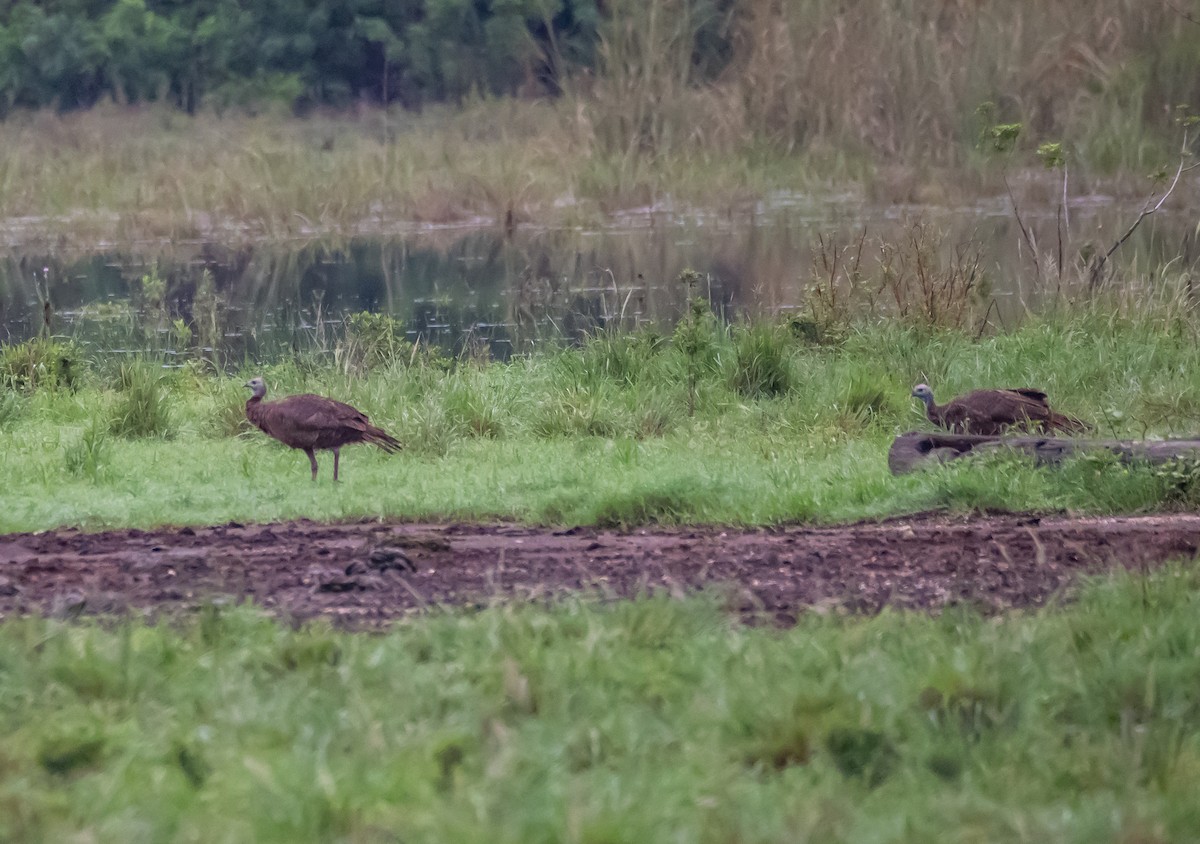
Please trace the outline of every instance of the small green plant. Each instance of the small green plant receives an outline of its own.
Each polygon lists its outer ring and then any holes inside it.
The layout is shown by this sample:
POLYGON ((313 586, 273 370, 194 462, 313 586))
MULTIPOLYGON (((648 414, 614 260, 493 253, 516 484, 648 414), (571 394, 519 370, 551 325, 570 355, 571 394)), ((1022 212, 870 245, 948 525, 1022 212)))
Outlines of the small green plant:
POLYGON ((1022 123, 996 124, 988 128, 986 137, 994 151, 1002 153, 1011 151, 1015 146, 1022 130, 1022 123))
POLYGON ((703 375, 713 370, 717 362, 716 348, 719 328, 707 300, 697 295, 696 288, 703 277, 694 269, 684 269, 677 278, 687 289, 688 303, 687 310, 676 326, 673 338, 674 347, 682 354, 687 395, 688 417, 695 416, 699 381, 703 375))
POLYGON ((98 481, 103 470, 107 465, 110 446, 106 433, 96 419, 92 419, 84 429, 80 439, 66 447, 64 453, 64 461, 67 472, 75 477, 85 477, 94 482, 98 481))
MULTIPOLYGON (((218 360, 218 354, 221 347, 222 333, 222 301, 216 290, 214 279, 210 271, 205 267, 197 283, 192 307, 196 336, 202 354, 204 349, 211 349, 214 361, 218 360)), ((193 332, 189 331, 186 339, 180 340, 181 344, 186 346, 193 332)), ((176 320, 177 327, 181 320, 176 320)))
POLYGON ((543 403, 534 417, 531 428, 536 435, 541 437, 590 436, 612 437, 623 429, 619 414, 615 412, 611 401, 612 389, 573 387, 563 389, 543 403))
POLYGON ((175 318, 172 323, 171 331, 173 342, 179 348, 187 348, 190 344, 192 336, 192 331, 187 322, 181 318, 175 318))
POLYGON ((149 362, 140 361, 121 365, 120 370, 120 396, 112 412, 109 429, 114 435, 131 438, 170 435, 173 429, 168 396, 164 389, 164 377, 160 368, 149 362))
POLYGON ((1200 457, 1188 455, 1174 458, 1154 467, 1152 475, 1164 485, 1165 501, 1191 507, 1200 504, 1200 457))
POLYGON ((401 321, 387 314, 362 311, 351 315, 346 319, 344 339, 334 350, 335 359, 344 372, 361 374, 375 368, 393 366, 427 367, 443 371, 451 368, 452 361, 437 348, 419 340, 415 343, 406 339, 404 326, 401 321))
POLYGON ((1044 142, 1038 146, 1037 153, 1038 158, 1047 169, 1056 169, 1064 166, 1066 160, 1062 142, 1044 142))
POLYGON ((156 266, 148 273, 142 275, 139 280, 141 303, 146 310, 156 313, 163 311, 165 305, 167 285, 166 280, 159 275, 158 269, 156 266))

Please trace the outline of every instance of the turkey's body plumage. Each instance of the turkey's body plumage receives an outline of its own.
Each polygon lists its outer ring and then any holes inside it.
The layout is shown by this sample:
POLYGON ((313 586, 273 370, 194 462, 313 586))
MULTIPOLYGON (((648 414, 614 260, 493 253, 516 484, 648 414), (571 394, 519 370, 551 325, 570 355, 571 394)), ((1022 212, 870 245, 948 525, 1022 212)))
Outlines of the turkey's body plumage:
POLYGON ((1049 406, 1046 394, 1042 391, 1028 388, 977 390, 959 397, 941 406, 933 401, 932 391, 925 385, 917 385, 912 394, 925 402, 927 419, 940 427, 962 434, 999 435, 1011 430, 1046 432, 1082 433, 1090 430, 1090 426, 1080 420, 1055 411, 1049 406))
POLYGON ((348 404, 313 394, 299 394, 271 401, 263 401, 267 389, 261 379, 257 378, 247 383, 255 392, 246 404, 246 415, 249 421, 267 435, 290 447, 304 451, 309 457, 314 481, 317 474, 316 450, 331 450, 334 454, 334 481, 338 479, 339 451, 342 446, 358 443, 374 444, 390 453, 401 450, 402 444, 377 426, 372 425, 365 414, 348 404))

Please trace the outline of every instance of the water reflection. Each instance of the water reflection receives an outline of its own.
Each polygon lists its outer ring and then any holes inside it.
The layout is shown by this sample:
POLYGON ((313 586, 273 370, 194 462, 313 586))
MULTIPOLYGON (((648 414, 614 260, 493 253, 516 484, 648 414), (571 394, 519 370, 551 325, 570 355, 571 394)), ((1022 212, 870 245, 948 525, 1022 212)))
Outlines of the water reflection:
MULTIPOLYGON (((1010 211, 1002 204, 965 209, 865 208, 845 203, 814 207, 782 202, 734 215, 685 215, 653 211, 626 215, 603 229, 419 230, 394 237, 230 247, 215 243, 178 244, 154 251, 113 251, 90 255, 14 254, 0 264, 0 339, 10 343, 35 335, 48 317, 53 334, 73 337, 99 353, 161 349, 178 352, 205 347, 222 363, 269 360, 301 349, 328 348, 347 314, 365 310, 388 313, 403 323, 409 338, 437 344, 454 353, 468 346, 504 358, 606 326, 670 325, 683 308, 686 290, 675 280, 683 268, 696 268, 705 279, 701 291, 724 318, 801 309, 814 274, 823 273, 818 238, 838 248, 856 243, 866 233, 868 251, 889 240, 901 240, 917 219, 943 234, 941 249, 948 255, 968 241, 980 252, 995 316, 1008 323, 1027 308, 1037 308, 1054 290, 1044 266, 1040 285, 1024 239, 1010 211)), ((1194 214, 1176 213, 1151 217, 1121 251, 1146 274, 1168 259, 1192 261, 1194 214)), ((1106 248, 1136 216, 1136 208, 1100 204, 1072 209, 1073 248, 1106 248)), ((1057 242, 1054 211, 1024 212, 1025 223, 1044 244, 1057 242)), ((877 255, 867 254, 862 263, 868 274, 877 255)))

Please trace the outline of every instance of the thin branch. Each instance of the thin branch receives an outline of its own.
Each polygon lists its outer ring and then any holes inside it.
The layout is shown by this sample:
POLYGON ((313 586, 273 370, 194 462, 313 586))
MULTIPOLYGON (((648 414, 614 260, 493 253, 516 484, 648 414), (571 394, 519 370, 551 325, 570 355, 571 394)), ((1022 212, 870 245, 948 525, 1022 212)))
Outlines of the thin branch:
POLYGON ((1188 132, 1185 128, 1181 152, 1181 157, 1177 171, 1168 188, 1155 204, 1150 205, 1150 200, 1130 227, 1110 248, 1106 253, 1094 262, 1090 278, 1090 286, 1094 289, 1102 279, 1103 271, 1110 257, 1128 240, 1144 219, 1160 210, 1175 189, 1185 168, 1188 143, 1188 132))
POLYGON ((1025 225, 1021 217, 1017 203, 1008 181, 1006 173, 1002 173, 1002 178, 1007 192, 1013 207, 1014 214, 1020 230, 1029 248, 1032 259, 1037 273, 1038 281, 1041 282, 1042 274, 1036 246, 1028 229, 1025 225))
POLYGON ((1165 4, 1185 20, 1194 24, 1200 25, 1200 20, 1185 10, 1180 8, 1170 0, 1165 0, 1165 4))

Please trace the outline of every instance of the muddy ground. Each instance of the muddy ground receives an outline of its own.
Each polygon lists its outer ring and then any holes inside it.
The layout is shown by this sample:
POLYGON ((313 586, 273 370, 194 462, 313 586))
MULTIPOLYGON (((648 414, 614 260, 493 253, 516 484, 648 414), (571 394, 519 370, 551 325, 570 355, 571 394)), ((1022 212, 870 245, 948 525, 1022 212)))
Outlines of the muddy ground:
POLYGON ((542 599, 581 589, 608 598, 664 589, 675 595, 719 583, 731 608, 748 618, 790 623, 807 606, 873 611, 888 603, 928 609, 968 601, 989 610, 1041 604, 1067 594, 1079 575, 1123 566, 1138 569, 1171 559, 1195 557, 1200 546, 1200 515, 1081 519, 1009 516, 962 519, 926 516, 839 527, 741 530, 713 528, 643 529, 625 532, 587 528, 556 530, 507 525, 352 524, 322 525, 307 522, 100 532, 69 530, 0 536, 0 617, 34 612, 69 617, 83 613, 189 611, 207 603, 249 600, 293 621, 325 615, 346 626, 373 627, 406 614, 443 605, 480 606, 501 598, 542 599))

